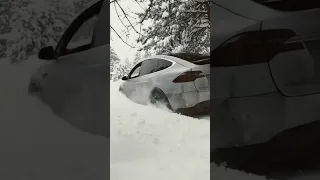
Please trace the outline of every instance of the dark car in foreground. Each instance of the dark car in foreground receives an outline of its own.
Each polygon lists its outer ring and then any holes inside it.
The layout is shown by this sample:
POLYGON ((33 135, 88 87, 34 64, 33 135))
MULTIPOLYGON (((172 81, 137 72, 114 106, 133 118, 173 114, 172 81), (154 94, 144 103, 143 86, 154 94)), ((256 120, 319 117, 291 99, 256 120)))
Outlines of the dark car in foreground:
POLYGON ((311 156, 315 148, 320 147, 319 134, 320 104, 320 24, 317 18, 320 14, 319 4, 315 1, 289 1, 281 0, 277 1, 245 0, 238 1, 228 0, 213 0, 211 7, 211 37, 211 121, 211 161, 220 164, 224 162, 230 167, 263 174, 271 172, 273 167, 281 171, 292 168, 302 169, 312 162, 320 161, 317 155, 311 156))

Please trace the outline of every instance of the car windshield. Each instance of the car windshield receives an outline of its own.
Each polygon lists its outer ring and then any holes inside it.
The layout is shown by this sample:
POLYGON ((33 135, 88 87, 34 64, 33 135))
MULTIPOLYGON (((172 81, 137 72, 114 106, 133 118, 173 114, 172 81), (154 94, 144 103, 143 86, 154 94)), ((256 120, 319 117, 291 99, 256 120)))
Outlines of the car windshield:
POLYGON ((172 53, 167 55, 171 56, 176 57, 187 61, 194 64, 199 65, 210 64, 210 56, 208 55, 199 54, 195 53, 172 53))

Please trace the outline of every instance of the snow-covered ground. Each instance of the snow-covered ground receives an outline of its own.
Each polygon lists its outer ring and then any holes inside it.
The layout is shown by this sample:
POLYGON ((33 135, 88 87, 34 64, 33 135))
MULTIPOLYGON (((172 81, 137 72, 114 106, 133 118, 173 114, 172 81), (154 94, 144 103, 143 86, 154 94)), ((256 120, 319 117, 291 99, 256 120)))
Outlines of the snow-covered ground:
POLYGON ((111 180, 120 180, 124 179, 137 180, 155 180, 159 179, 174 180, 180 179, 189 180, 206 180, 210 179, 219 180, 230 180, 234 179, 241 180, 265 180, 265 178, 221 167, 211 166, 211 171, 209 162, 210 152, 209 136, 210 134, 210 125, 209 116, 199 116, 197 119, 167 112, 163 110, 136 104, 128 100, 125 96, 118 92, 118 86, 120 82, 111 82, 111 145, 111 161, 111 180))
POLYGON ((74 128, 67 123, 54 115, 49 108, 36 99, 27 95, 28 82, 30 75, 42 62, 32 61, 28 61, 18 65, 11 65, 7 60, 3 59, 0 62, 0 80, 1 84, 0 93, 0 113, 1 117, 0 126, 0 140, 1 144, 0 153, 0 179, 7 180, 58 180, 62 180, 66 179, 75 180, 87 179, 104 180, 108 179, 109 153, 108 139, 103 137, 94 136, 80 131, 74 128))
MULTIPOLYGON (((0 113, 1 117, 0 126, 0 140, 1 144, 0 157, 0 179, 11 180, 27 179, 34 180, 61 180, 65 179, 72 180, 90 179, 103 180, 108 179, 108 168, 110 162, 111 180, 154 180, 161 179, 172 180, 183 179, 206 180, 211 178, 217 180, 243 179, 250 180, 262 180, 266 178, 232 170, 213 166, 210 172, 209 154, 210 122, 206 116, 197 119, 167 112, 153 107, 139 105, 132 102, 117 91, 118 83, 111 83, 111 123, 110 160, 108 139, 79 131, 61 119, 55 116, 48 107, 36 99, 27 95, 27 86, 30 75, 42 62, 30 60, 18 65, 13 65, 3 58, 0 62, 0 78, 2 85, 0 91, 0 113)), ((318 180, 319 175, 313 178, 318 180)))
POLYGON ((161 109, 157 109, 153 107, 140 105, 133 103, 118 91, 119 82, 111 82, 111 154, 111 180, 118 180, 126 179, 135 180, 141 179, 164 180, 189 179, 206 180, 210 178, 210 167, 209 159, 210 153, 209 146, 210 130, 209 121, 205 119, 196 119, 171 113, 161 109))

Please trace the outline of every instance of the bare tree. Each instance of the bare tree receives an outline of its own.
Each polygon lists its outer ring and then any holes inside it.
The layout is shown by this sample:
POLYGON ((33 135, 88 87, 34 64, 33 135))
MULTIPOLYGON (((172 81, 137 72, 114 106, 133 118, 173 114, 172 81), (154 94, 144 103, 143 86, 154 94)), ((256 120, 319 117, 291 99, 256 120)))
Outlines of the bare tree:
MULTIPOLYGON (((111 0, 110 2, 111 6, 109 7, 114 8, 114 9, 117 15, 119 22, 120 23, 121 23, 124 30, 120 32, 115 29, 112 25, 111 23, 110 27, 111 31, 113 31, 121 41, 131 48, 137 48, 137 46, 135 45, 129 44, 127 40, 129 37, 131 32, 137 33, 140 36, 142 36, 141 29, 143 22, 139 18, 137 13, 132 11, 129 7, 125 8, 124 5, 121 5, 121 0, 111 0)), ((147 12, 148 7, 146 5, 149 0, 134 0, 137 5, 142 9, 140 10, 147 12)))

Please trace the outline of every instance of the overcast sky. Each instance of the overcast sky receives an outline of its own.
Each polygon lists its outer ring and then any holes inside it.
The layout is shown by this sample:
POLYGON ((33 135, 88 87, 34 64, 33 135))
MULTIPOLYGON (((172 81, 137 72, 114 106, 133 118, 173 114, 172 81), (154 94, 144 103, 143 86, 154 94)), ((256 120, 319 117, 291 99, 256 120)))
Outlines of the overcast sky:
MULTIPOLYGON (((134 46, 138 46, 139 45, 136 43, 136 39, 140 36, 133 30, 130 31, 130 35, 128 37, 122 32, 126 30, 126 29, 121 22, 118 17, 113 3, 111 3, 110 6, 110 21, 111 25, 125 41, 129 44, 134 46)), ((115 51, 118 55, 121 60, 125 60, 127 57, 129 60, 133 60, 134 56, 134 55, 137 51, 137 48, 132 48, 127 45, 123 42, 121 40, 111 29, 111 46, 115 51)), ((131 12, 135 12, 134 13, 143 11, 142 7, 146 7, 142 5, 141 4, 142 8, 137 4, 135 0, 121 0, 123 1, 119 1, 121 6, 126 12, 132 16, 135 15, 131 12)), ((122 19, 124 18, 123 14, 120 8, 116 6, 118 14, 120 15, 122 19)), ((128 25, 128 21, 124 19, 123 22, 127 25, 128 25)), ((133 24, 135 19, 131 19, 133 24)), ((139 26, 137 26, 137 29, 139 29, 139 26)))

